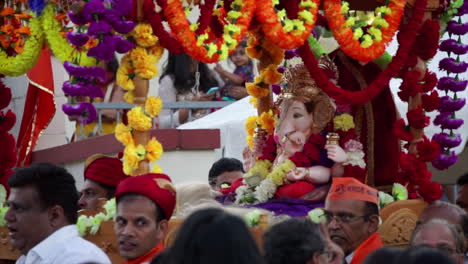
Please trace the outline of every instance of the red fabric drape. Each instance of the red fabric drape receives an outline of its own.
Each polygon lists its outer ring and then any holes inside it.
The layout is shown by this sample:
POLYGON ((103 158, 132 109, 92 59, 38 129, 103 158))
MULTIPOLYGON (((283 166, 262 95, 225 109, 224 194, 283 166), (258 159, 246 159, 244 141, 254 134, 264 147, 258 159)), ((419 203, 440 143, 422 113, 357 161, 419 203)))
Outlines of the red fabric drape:
POLYGON ((29 165, 31 162, 31 155, 34 148, 41 133, 49 124, 55 113, 54 91, 53 70, 52 72, 51 55, 48 49, 43 49, 39 58, 35 66, 26 74, 29 80, 28 88, 19 135, 17 140, 18 158, 17 166, 21 167, 29 165))

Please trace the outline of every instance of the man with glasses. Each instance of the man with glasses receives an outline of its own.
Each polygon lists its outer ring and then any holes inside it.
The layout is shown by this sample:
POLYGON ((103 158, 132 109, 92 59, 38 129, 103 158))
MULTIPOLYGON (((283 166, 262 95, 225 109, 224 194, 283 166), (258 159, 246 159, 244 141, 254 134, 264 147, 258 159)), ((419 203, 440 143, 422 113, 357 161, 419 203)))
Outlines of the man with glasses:
POLYGON ((359 264, 373 251, 383 246, 380 236, 376 232, 378 228, 379 221, 378 202, 378 191, 364 184, 353 178, 345 178, 334 178, 333 182, 325 202, 325 215, 331 240, 340 246, 343 250, 345 254, 345 263, 352 264, 359 264))
POLYGON ((411 246, 421 246, 433 248, 440 251, 453 259, 458 264, 462 264, 464 261, 463 250, 464 252, 464 239, 463 234, 458 232, 456 227, 445 220, 439 219, 433 219, 426 223, 418 225, 416 229, 414 230, 411 241, 411 246))

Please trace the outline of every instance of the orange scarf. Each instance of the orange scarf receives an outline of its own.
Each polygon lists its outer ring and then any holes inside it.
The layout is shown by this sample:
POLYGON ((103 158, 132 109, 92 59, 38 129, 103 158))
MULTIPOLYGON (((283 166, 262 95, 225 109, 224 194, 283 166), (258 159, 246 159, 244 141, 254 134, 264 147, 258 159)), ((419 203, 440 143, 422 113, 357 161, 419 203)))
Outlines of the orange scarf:
POLYGON ((122 264, 138 264, 149 263, 153 258, 164 250, 164 247, 162 242, 160 242, 153 248, 145 254, 139 257, 134 259, 128 260, 122 264))
POLYGON ((384 246, 383 245, 380 235, 378 233, 374 233, 355 250, 352 260, 350 264, 361 264, 368 255, 375 250, 384 246))

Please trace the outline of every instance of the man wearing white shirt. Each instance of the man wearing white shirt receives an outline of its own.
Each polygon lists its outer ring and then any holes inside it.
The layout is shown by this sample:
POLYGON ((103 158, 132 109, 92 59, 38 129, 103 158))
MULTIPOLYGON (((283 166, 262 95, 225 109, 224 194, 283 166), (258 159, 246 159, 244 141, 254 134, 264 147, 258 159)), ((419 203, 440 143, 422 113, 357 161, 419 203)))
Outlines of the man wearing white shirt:
POLYGON ((78 193, 73 176, 64 169, 51 164, 39 163, 17 170, 8 181, 11 191, 7 202, 9 207, 5 215, 13 246, 21 252, 22 256, 17 260, 16 264, 81 264, 86 263, 111 264, 109 258, 95 245, 79 236, 76 225, 78 206, 78 193))

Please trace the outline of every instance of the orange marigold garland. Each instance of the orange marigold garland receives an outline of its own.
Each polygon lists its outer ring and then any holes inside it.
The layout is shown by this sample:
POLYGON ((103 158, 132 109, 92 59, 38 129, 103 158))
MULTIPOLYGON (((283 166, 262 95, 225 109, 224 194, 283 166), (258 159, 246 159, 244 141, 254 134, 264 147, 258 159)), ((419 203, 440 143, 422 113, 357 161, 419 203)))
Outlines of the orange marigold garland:
POLYGON ((364 62, 368 62, 379 57, 384 53, 386 46, 392 39, 400 24, 406 1, 404 0, 391 0, 387 6, 383 6, 376 8, 375 15, 368 17, 364 16, 357 12, 358 16, 350 16, 348 3, 340 0, 324 0, 324 9, 328 24, 341 48, 347 55, 357 60, 364 62))
POLYGON ((287 17, 285 9, 279 10, 275 10, 275 5, 280 3, 278 0, 258 0, 257 2, 256 17, 261 24, 262 29, 268 39, 282 49, 295 49, 302 45, 309 35, 316 22, 320 0, 301 0, 299 4, 298 18, 294 19, 290 19, 287 17))
POLYGON ((231 5, 232 10, 227 13, 227 19, 228 23, 223 27, 223 36, 219 38, 211 38, 208 33, 210 30, 209 26, 201 35, 196 33, 196 27, 191 26, 185 15, 181 0, 169 0, 164 12, 171 29, 175 36, 183 46, 186 53, 195 59, 207 63, 212 63, 227 58, 229 52, 235 49, 238 43, 243 37, 245 32, 249 26, 255 8, 255 4, 254 0, 234 0, 231 5))

